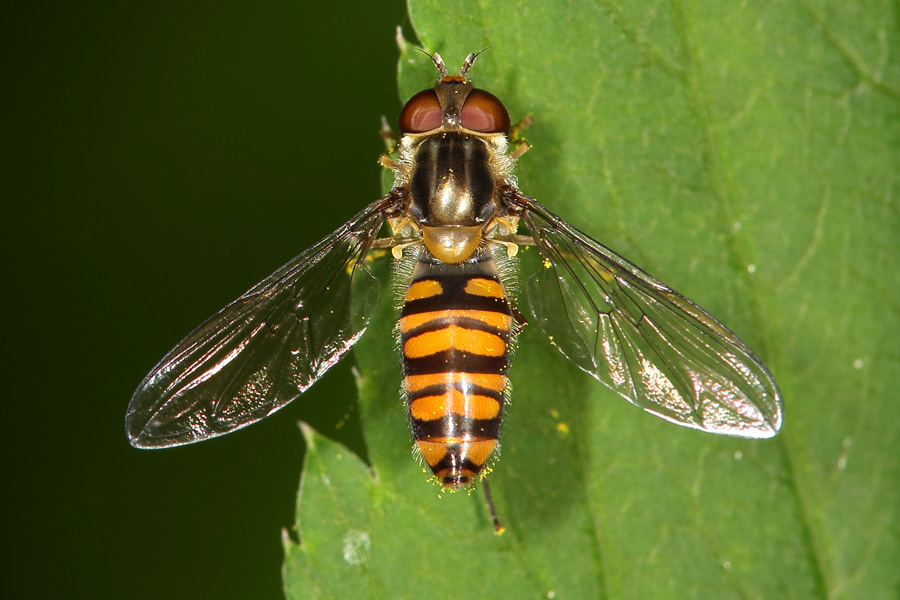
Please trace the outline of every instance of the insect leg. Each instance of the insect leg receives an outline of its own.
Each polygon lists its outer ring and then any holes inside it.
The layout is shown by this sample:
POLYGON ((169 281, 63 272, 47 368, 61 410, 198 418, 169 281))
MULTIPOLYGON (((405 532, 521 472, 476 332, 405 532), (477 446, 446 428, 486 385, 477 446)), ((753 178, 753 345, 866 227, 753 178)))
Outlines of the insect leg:
POLYGON ((530 143, 521 135, 522 131, 534 123, 533 115, 529 113, 521 120, 511 128, 509 137, 510 143, 514 145, 515 149, 510 156, 513 161, 517 161, 522 155, 532 147, 530 143))
POLYGON ((504 528, 499 520, 493 500, 489 485, 486 478, 483 478, 482 481, 485 498, 487 503, 494 528, 495 534, 500 535, 506 530, 504 528))
POLYGON ((381 129, 379 134, 386 147, 386 153, 378 161, 383 164, 385 159, 391 162, 388 156, 395 153, 398 149, 399 144, 399 140, 392 130, 385 117, 382 114, 381 119, 381 129))

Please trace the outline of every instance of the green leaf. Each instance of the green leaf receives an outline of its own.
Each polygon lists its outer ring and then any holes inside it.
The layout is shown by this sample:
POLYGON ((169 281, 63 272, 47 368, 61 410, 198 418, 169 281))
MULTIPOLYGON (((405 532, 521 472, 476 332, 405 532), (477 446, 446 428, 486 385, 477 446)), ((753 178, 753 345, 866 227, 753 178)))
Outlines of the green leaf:
MULTIPOLYGON (((504 429, 502 456, 489 477, 506 535, 494 536, 481 492, 442 494, 410 456, 410 438, 399 394, 400 371, 393 347, 391 298, 385 298, 377 323, 357 347, 361 412, 372 471, 345 450, 313 435, 298 510, 301 546, 286 553, 285 584, 290 597, 453 598, 649 598, 894 598, 900 585, 900 464, 896 453, 900 434, 900 304, 900 221, 897 167, 900 162, 900 59, 896 18, 888 7, 816 3, 647 2, 619 6, 601 2, 535 3, 411 1, 410 12, 416 35, 426 50, 439 50, 452 71, 469 52, 487 48, 470 73, 476 84, 503 99, 514 120, 532 112, 536 122, 525 134, 535 147, 519 160, 520 187, 574 224, 692 298, 741 336, 765 361, 781 385, 787 409, 784 430, 774 440, 752 441, 718 437, 670 425, 636 410, 568 363, 527 326, 510 373, 514 390, 504 429)), ((432 83, 436 75, 426 56, 408 49, 401 57, 400 90, 404 98, 432 83)))

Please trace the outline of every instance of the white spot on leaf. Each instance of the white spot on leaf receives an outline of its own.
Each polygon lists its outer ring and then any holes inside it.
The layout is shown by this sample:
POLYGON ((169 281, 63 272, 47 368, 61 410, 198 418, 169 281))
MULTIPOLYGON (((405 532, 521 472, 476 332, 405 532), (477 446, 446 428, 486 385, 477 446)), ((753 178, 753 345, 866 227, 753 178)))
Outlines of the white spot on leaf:
POLYGON ((349 565, 360 566, 366 564, 369 558, 371 544, 368 532, 352 529, 345 534, 343 541, 343 558, 349 565))

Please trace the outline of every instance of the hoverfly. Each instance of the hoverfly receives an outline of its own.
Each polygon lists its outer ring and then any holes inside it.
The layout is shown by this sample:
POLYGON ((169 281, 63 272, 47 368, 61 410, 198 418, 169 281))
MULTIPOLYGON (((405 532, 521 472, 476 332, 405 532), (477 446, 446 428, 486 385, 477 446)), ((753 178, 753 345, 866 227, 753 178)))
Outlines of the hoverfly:
POLYGON ((132 446, 147 448, 178 446, 222 435, 259 421, 298 397, 349 351, 366 329, 379 293, 379 283, 366 266, 372 250, 390 248, 405 292, 397 326, 407 409, 416 450, 443 488, 459 489, 481 476, 496 450, 507 396, 510 349, 525 319, 516 307, 517 247, 535 246, 542 263, 523 285, 530 316, 563 355, 633 404, 674 423, 714 433, 751 438, 775 436, 782 423, 783 408, 779 389, 766 367, 731 331, 689 300, 569 224, 517 188, 513 165, 529 144, 511 133, 508 111, 495 95, 474 87, 467 75, 477 55, 469 54, 458 75, 450 75, 437 52, 431 57, 440 75, 435 85, 412 96, 400 113, 398 159, 382 158, 382 164, 394 170, 394 188, 306 252, 289 262, 196 328, 158 363, 137 388, 127 409, 126 428, 132 446), (391 228, 390 238, 377 237, 385 221, 391 228), (520 221, 529 235, 517 234, 520 221))

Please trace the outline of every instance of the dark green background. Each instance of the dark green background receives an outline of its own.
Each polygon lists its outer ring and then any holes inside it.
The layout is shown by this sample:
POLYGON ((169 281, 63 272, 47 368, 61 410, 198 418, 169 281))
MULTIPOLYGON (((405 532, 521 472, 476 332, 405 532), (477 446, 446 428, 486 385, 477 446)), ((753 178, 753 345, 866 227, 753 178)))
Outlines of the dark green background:
MULTIPOLYGON (((123 431, 124 412, 133 389, 164 353, 203 319, 331 230, 380 194, 379 117, 397 115, 395 26, 405 23, 402 1, 385 3, 265 3, 241 4, 156 2, 5 5, 2 9, 3 219, 5 259, 3 436, 3 549, 0 597, 280 598, 281 528, 291 525, 304 446, 295 421, 308 419, 324 432, 333 431, 356 394, 347 363, 296 403, 260 425, 207 444, 156 452, 131 449, 123 431)), ((352 419, 337 434, 353 437, 352 419)))

